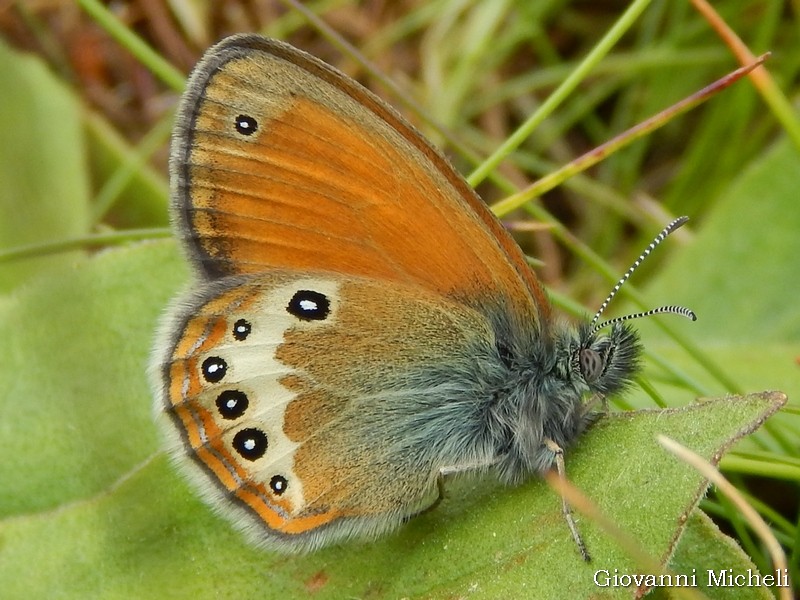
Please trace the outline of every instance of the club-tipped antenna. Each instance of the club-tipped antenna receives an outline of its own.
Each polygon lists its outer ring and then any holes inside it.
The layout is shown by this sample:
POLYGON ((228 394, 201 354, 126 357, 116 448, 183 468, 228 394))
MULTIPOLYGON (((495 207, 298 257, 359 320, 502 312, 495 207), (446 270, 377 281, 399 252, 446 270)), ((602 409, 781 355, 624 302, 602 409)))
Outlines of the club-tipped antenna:
POLYGON ((681 315, 694 321, 697 317, 694 312, 687 308, 675 305, 663 306, 643 312, 617 317, 595 326, 603 313, 624 283, 625 283, 644 260, 665 238, 689 220, 688 216, 682 216, 672 221, 660 232, 640 255, 613 288, 594 316, 590 324, 592 335, 610 325, 628 320, 666 313, 681 315))

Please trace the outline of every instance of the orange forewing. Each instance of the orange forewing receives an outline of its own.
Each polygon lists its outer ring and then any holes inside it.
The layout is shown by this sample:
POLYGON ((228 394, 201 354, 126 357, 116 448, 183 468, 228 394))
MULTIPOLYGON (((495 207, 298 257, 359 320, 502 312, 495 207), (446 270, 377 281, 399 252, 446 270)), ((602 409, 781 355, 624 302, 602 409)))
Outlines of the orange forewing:
POLYGON ((173 152, 174 197, 190 244, 199 252, 202 269, 210 276, 256 272, 277 268, 324 270, 416 285, 476 305, 500 297, 520 319, 537 321, 550 307, 516 243, 461 177, 403 118, 373 95, 318 60, 281 43, 249 36, 240 36, 220 45, 195 72, 182 106, 173 152), (243 136, 236 132, 235 121, 240 114, 256 118, 258 125, 255 135, 243 136))

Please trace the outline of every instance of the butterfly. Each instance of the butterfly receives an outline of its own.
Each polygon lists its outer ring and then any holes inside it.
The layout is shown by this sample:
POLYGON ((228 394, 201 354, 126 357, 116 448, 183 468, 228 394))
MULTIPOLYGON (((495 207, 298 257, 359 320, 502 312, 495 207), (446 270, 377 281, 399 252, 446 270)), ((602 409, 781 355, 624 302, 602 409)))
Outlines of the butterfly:
MULTIPOLYGON (((442 477, 453 472, 492 470, 503 483, 517 483, 557 466, 563 476, 563 449, 570 447, 594 418, 587 399, 619 394, 629 385, 640 361, 641 345, 634 329, 622 317, 596 326, 601 311, 640 260, 619 283, 594 319, 573 327, 555 315, 544 290, 511 236, 450 163, 397 112, 351 79, 321 61, 282 42, 253 35, 233 35, 209 49, 191 75, 176 118, 170 158, 172 220, 196 276, 189 289, 174 301, 157 334, 152 370, 158 412, 163 415, 172 453, 210 504, 263 545, 282 551, 305 551, 351 537, 375 537, 438 502, 442 477)), ((641 257, 683 222, 684 218, 671 222, 641 257)), ((677 312, 694 317, 679 307, 664 307, 647 312, 677 312)))

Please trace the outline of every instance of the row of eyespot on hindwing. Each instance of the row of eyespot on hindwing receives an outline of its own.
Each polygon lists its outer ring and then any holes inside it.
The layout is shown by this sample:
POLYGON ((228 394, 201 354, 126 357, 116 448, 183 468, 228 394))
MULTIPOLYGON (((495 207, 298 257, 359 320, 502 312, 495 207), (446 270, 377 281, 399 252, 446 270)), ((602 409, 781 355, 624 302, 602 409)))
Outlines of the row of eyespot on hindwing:
MULTIPOLYGON (((326 295, 316 291, 303 289, 296 291, 286 306, 286 312, 301 321, 321 321, 326 319, 330 312, 330 302, 326 295)), ((268 435, 263 431, 255 427, 246 427, 235 433, 232 442, 233 449, 244 459, 252 462, 264 457, 269 446, 268 435)), ((216 408, 221 418, 227 421, 235 421, 244 418, 250 405, 250 400, 245 392, 235 389, 226 389, 219 393, 215 401, 216 408)), ((211 385, 223 383, 228 370, 228 362, 221 356, 211 355, 204 359, 201 366, 202 378, 211 385)), ((238 318, 234 323, 232 330, 233 339, 238 342, 244 342, 252 332, 252 324, 244 318, 238 318)), ((288 489, 288 481, 282 474, 275 474, 270 479, 269 486, 273 493, 279 497, 288 489)))

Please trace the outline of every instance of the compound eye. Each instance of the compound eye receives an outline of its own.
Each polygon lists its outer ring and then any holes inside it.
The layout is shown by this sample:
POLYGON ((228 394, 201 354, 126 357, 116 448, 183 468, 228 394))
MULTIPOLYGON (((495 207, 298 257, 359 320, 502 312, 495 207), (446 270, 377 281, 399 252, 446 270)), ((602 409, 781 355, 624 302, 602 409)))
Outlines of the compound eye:
POLYGON ((601 376, 605 368, 605 359, 600 353, 590 348, 585 348, 580 351, 579 358, 580 371, 584 379, 587 383, 593 383, 601 376))

